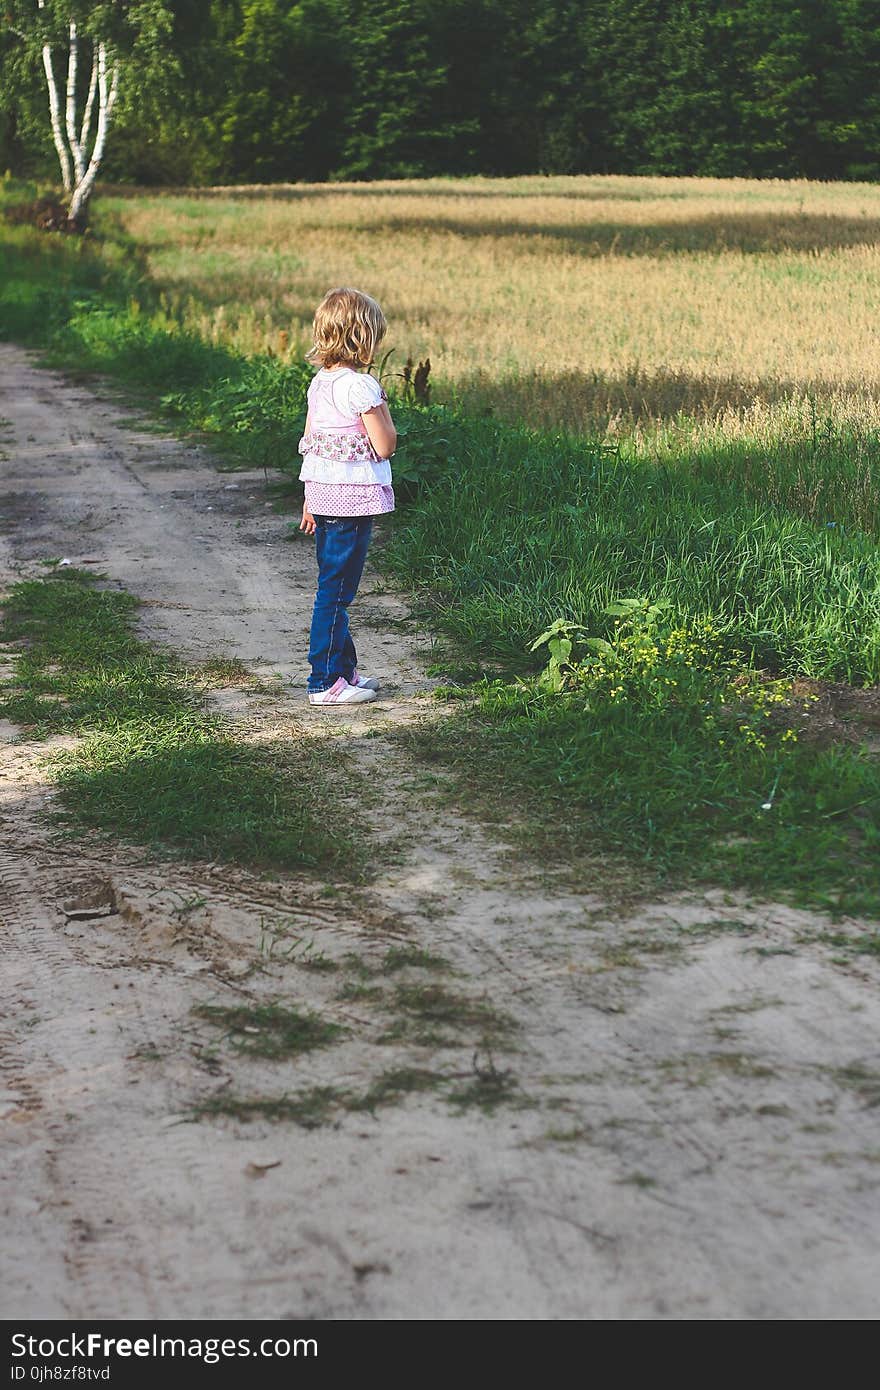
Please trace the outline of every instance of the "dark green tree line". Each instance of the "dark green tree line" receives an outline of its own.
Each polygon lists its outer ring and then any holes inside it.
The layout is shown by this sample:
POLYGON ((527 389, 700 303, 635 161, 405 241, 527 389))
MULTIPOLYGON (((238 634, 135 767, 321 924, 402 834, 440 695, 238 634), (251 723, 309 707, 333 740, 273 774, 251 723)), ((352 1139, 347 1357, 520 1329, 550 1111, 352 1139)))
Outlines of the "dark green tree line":
MULTIPOLYGON (((594 172, 874 178, 880 175, 880 0, 529 0, 222 0, 180 0, 169 7, 174 17, 170 98, 145 121, 128 108, 120 111, 105 174, 121 180, 158 183, 400 177, 442 173, 594 172)), ((8 26, 0 28, 0 167, 50 175, 53 158, 39 68, 24 69, 8 26)))

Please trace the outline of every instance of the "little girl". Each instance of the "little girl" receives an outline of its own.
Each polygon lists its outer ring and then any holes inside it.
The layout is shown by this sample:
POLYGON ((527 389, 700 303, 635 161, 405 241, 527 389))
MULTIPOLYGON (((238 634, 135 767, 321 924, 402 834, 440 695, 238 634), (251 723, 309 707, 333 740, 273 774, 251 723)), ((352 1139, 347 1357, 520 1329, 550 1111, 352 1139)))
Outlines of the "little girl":
POLYGON ((329 706, 374 701, 379 681, 360 675, 346 611, 358 591, 375 515, 395 510, 389 460, 398 440, 382 387, 367 371, 386 332, 386 320, 376 301, 354 289, 342 288, 327 292, 314 317, 314 345, 307 357, 321 364, 308 389, 308 410, 305 433, 298 447, 303 459, 300 476, 306 487, 300 530, 316 537, 318 581, 310 633, 308 696, 311 704, 329 706))

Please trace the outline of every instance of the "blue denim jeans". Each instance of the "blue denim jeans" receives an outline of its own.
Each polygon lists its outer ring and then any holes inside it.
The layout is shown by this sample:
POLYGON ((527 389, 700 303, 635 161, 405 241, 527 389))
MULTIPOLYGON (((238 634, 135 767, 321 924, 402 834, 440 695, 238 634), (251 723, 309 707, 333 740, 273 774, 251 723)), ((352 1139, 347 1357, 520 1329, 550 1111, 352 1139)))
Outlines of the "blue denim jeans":
POLYGON ((351 635, 347 610, 357 593, 371 536, 373 517, 315 517, 315 534, 318 569, 318 582, 311 625, 309 658, 311 673, 308 682, 309 691, 320 692, 333 686, 339 677, 350 679, 357 665, 356 651, 351 635))

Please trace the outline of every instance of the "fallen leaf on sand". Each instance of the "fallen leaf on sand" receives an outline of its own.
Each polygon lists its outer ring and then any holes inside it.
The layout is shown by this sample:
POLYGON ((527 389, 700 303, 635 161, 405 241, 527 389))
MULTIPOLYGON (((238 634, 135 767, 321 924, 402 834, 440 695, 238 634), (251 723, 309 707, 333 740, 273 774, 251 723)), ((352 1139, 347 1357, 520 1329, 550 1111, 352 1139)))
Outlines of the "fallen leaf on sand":
POLYGON ((252 1162, 248 1163, 243 1170, 246 1176, 255 1179, 260 1179, 264 1177, 268 1171, 281 1165, 281 1159, 264 1164, 260 1164, 252 1162))

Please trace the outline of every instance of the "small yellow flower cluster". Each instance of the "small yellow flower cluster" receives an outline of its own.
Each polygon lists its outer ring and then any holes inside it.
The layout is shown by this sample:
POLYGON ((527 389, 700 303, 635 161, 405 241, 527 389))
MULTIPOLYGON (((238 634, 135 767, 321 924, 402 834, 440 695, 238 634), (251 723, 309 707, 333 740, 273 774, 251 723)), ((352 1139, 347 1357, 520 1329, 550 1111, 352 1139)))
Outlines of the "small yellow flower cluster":
MULTIPOLYGON (((689 626, 678 626, 665 633, 658 633, 654 622, 642 614, 616 621, 609 643, 589 639, 586 645, 594 647, 595 651, 571 662, 564 676, 563 689, 589 692, 614 702, 627 698, 656 705, 680 698, 682 683, 692 684, 686 673, 723 672, 728 664, 722 655, 720 634, 712 621, 702 619, 689 626)), ((731 662, 731 673, 738 668, 731 662)))
POLYGON ((763 754, 790 748, 798 740, 795 729, 779 727, 778 710, 792 702, 792 681, 772 678, 748 666, 744 654, 726 649, 722 633, 709 618, 658 631, 657 608, 618 618, 608 641, 584 635, 584 630, 566 626, 566 650, 556 658, 554 691, 586 696, 584 712, 618 705, 643 711, 670 708, 693 712, 727 757, 737 749, 763 754))
POLYGON ((708 619, 698 619, 689 627, 673 628, 666 637, 664 643, 665 654, 669 660, 677 660, 689 668, 698 669, 715 668, 722 664, 720 635, 716 626, 708 619))
POLYGON ((753 747, 760 751, 766 751, 767 744, 766 739, 760 734, 749 724, 741 723, 738 727, 740 732, 743 736, 743 740, 746 745, 753 747))

